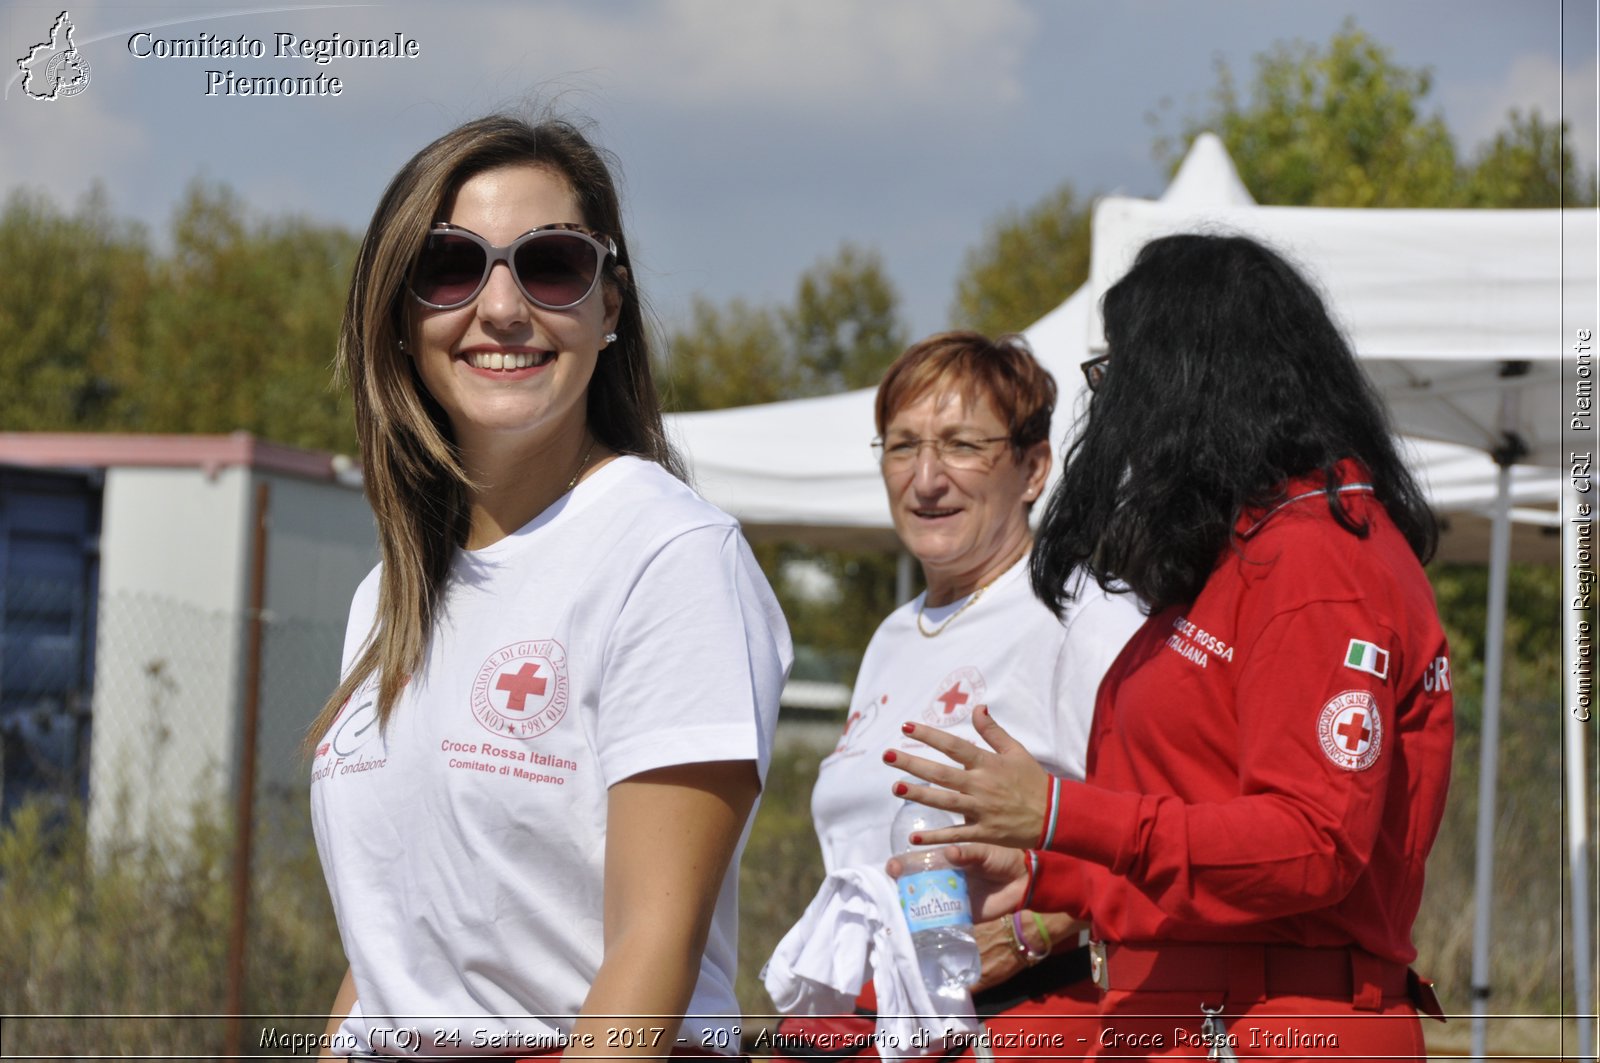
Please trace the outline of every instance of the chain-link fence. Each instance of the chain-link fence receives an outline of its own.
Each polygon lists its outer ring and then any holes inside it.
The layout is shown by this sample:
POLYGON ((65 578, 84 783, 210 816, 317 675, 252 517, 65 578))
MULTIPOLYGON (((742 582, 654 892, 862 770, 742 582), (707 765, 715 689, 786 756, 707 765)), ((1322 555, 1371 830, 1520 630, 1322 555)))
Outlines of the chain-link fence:
POLYGON ((245 728, 251 641, 257 630, 246 613, 205 609, 169 596, 119 591, 101 596, 79 625, 68 622, 61 602, 73 591, 62 581, 12 579, 6 587, 0 751, 5 765, 0 843, 0 1002, 6 1058, 83 1053, 93 1029, 93 1051, 214 1058, 234 1049, 265 1057, 257 1028, 318 1033, 344 965, 310 833, 300 736, 336 682, 343 626, 265 614, 260 625, 259 722, 252 737, 245 728), (236 999, 242 1012, 314 1017, 234 1022, 215 1019, 236 999), (249 806, 239 801, 238 782, 246 753, 254 754, 256 783, 249 806), (243 969, 243 996, 230 995, 227 974, 237 962, 243 969), (235 880, 244 843, 250 845, 249 879, 235 880), (239 911, 249 913, 242 937, 233 933, 239 911), (239 821, 249 807, 249 830, 239 821))
MULTIPOLYGON (((242 613, 208 610, 168 596, 131 592, 110 593, 98 601, 97 622, 77 628, 66 622, 60 601, 72 588, 61 581, 17 580, 6 590, 6 667, 0 678, 0 757, 4 765, 0 819, 31 799, 63 811, 74 800, 86 801, 93 837, 104 844, 184 835, 196 804, 231 798, 247 739, 243 732, 252 627, 242 613)), ((302 731, 335 685, 343 630, 339 625, 273 616, 269 609, 261 626, 260 721, 254 742, 261 793, 280 795, 303 788, 305 774, 298 748, 302 731)))

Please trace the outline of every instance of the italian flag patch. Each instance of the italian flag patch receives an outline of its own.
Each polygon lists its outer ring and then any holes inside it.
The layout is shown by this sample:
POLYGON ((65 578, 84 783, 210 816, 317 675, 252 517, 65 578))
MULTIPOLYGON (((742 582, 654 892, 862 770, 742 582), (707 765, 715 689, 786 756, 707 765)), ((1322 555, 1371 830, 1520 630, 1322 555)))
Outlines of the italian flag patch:
POLYGON ((1369 673, 1381 679, 1386 679, 1389 663, 1389 653, 1372 643, 1356 639, 1351 639, 1343 662, 1345 666, 1354 670, 1369 673))

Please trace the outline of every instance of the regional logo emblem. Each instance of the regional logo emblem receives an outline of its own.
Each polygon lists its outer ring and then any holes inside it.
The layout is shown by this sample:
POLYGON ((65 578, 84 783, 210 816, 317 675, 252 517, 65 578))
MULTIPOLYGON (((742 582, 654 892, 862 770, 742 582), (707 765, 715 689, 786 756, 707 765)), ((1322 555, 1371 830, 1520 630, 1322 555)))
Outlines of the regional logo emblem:
POLYGON ((1353 690, 1338 694, 1324 705, 1318 720, 1318 739, 1325 756, 1337 766, 1348 771, 1360 771, 1369 768, 1376 760, 1381 752, 1383 729, 1375 698, 1369 691, 1353 690))
POLYGON ((521 739, 537 738, 559 723, 566 713, 569 702, 569 685, 565 649, 553 639, 535 639, 515 643, 495 651, 480 669, 472 684, 470 702, 472 715, 484 728, 499 737, 521 739))
POLYGON ((72 40, 75 29, 68 12, 63 10, 51 27, 49 40, 32 46, 25 55, 16 61, 23 75, 20 87, 29 98, 50 102, 82 93, 90 83, 90 66, 72 40))

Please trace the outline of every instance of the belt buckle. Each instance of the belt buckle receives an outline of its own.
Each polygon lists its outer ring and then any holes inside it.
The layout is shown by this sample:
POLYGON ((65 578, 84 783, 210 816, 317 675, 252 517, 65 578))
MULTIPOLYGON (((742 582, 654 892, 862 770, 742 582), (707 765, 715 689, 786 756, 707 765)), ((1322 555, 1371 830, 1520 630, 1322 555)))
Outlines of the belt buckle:
POLYGON ((1109 989, 1109 979, 1107 965, 1106 947, 1104 942, 1091 940, 1089 944, 1091 979, 1098 988, 1104 991, 1109 989))

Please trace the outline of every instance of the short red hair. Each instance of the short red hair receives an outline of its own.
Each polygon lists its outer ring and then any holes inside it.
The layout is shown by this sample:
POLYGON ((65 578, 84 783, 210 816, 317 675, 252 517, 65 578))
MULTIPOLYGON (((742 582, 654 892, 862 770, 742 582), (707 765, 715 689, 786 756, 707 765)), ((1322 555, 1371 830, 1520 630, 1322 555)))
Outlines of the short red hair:
POLYGON ((1007 429, 1010 444, 1019 452, 1048 439, 1058 389, 1051 375, 1037 362, 1022 335, 1008 334, 993 340, 974 330, 940 332, 911 345, 888 369, 879 385, 875 402, 875 424, 880 438, 897 412, 939 386, 956 388, 969 403, 986 397, 1007 429))

